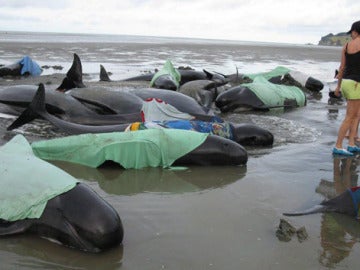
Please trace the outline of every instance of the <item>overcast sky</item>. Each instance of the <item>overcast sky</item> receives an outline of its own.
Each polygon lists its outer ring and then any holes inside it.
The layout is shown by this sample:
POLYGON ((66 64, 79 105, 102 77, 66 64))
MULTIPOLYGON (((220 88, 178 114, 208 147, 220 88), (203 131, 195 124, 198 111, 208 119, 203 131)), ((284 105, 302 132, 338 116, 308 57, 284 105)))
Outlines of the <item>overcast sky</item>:
POLYGON ((119 34, 201 38, 293 43, 303 44, 308 43, 317 44, 321 37, 329 33, 336 33, 348 31, 353 21, 360 20, 360 1, 356 0, 212 0, 66 0, 51 1, 47 0, 24 1, 20 0, 0 0, 0 31, 41 31, 52 32, 119 34))

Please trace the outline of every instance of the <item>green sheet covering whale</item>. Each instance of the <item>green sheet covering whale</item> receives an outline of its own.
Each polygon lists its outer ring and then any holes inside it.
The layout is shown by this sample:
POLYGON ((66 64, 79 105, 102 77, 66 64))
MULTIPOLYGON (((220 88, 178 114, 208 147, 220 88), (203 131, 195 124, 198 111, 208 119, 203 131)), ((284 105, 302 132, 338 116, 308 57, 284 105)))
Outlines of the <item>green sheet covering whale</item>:
POLYGON ((285 67, 279 66, 272 70, 267 72, 258 73, 250 74, 245 75, 254 81, 251 83, 246 83, 241 85, 248 88, 267 106, 272 107, 283 106, 286 102, 286 100, 294 100, 299 107, 305 106, 306 102, 306 97, 304 92, 299 88, 295 86, 291 86, 285 85, 275 84, 268 81, 271 78, 278 76, 282 76, 288 74, 291 70, 285 67))
POLYGON ((285 67, 281 66, 277 66, 277 67, 271 70, 266 72, 255 73, 243 74, 247 77, 248 77, 253 80, 257 77, 260 76, 265 78, 268 80, 274 77, 281 76, 283 76, 291 72, 291 70, 285 67))
POLYGON ((303 91, 299 88, 295 86, 291 86, 275 84, 269 82, 266 78, 261 76, 254 77, 253 83, 246 83, 241 85, 246 87, 252 91, 266 106, 271 107, 283 106, 289 100, 294 100, 299 107, 305 106, 306 102, 306 97, 303 91))
POLYGON ((93 134, 84 134, 71 136, 36 142, 32 143, 32 148, 34 152, 39 158, 47 160, 60 160, 84 165, 95 168, 107 161, 113 161, 119 164, 126 169, 134 168, 139 169, 145 167, 170 167, 175 160, 191 151, 204 142, 208 134, 185 130, 163 129, 150 129, 130 132, 117 132, 93 134))
POLYGON ((29 218, 39 218, 45 209, 47 201, 73 188, 78 181, 73 177, 60 169, 49 163, 40 159, 35 156, 29 143, 23 135, 17 135, 6 144, 0 147, 0 218, 9 221, 14 221, 29 218))
POLYGON ((167 60, 164 65, 162 69, 160 71, 156 72, 152 79, 150 83, 150 87, 152 87, 157 78, 158 78, 163 75, 169 75, 172 79, 173 77, 174 83, 175 83, 177 88, 179 88, 180 81, 181 79, 181 75, 177 69, 175 69, 171 61, 169 60, 167 60))

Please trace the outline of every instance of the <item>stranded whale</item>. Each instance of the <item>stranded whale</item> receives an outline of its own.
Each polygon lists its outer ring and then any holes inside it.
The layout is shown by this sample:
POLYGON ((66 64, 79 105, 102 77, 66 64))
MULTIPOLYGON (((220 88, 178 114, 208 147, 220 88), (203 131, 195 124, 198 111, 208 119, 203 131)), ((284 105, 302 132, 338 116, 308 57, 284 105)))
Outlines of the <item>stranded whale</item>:
MULTIPOLYGON (((216 72, 212 73, 204 69, 202 71, 198 71, 190 69, 179 69, 181 68, 177 69, 180 74, 181 78, 179 83, 182 85, 190 81, 199 80, 211 80, 217 83, 222 84, 226 83, 228 80, 227 76, 216 72)), ((148 73, 150 74, 146 74, 133 77, 122 80, 124 81, 151 81, 156 73, 148 73)))
POLYGON ((39 65, 28 56, 24 56, 24 57, 15 63, 5 66, 1 66, 0 69, 0 77, 11 76, 29 76, 27 75, 35 76, 39 76, 42 72, 42 70, 39 65))
POLYGON ((128 114, 140 112, 142 105, 142 103, 140 99, 145 100, 149 98, 155 98, 160 99, 173 106, 180 111, 186 113, 196 116, 205 116, 208 114, 213 114, 206 108, 201 106, 192 98, 183 94, 173 91, 169 91, 151 88, 139 89, 131 89, 128 91, 115 91, 112 89, 86 87, 82 80, 82 71, 80 58, 74 53, 74 59, 71 67, 67 73, 66 77, 57 89, 62 92, 66 92, 82 102, 97 106, 97 107, 101 108, 107 113, 128 114))
POLYGON ((257 76, 253 82, 234 87, 218 95, 215 101, 216 106, 223 112, 228 112, 238 110, 262 110, 267 111, 273 108, 291 108, 305 106, 306 102, 306 97, 303 91, 299 88, 295 86, 280 85, 272 83, 262 76, 257 76))
POLYGON ((100 252, 118 246, 123 240, 123 227, 119 216, 113 207, 104 200, 95 192, 87 186, 60 169, 36 157, 26 139, 21 135, 17 135, 0 149, 0 171, 1 175, 0 190, 2 202, 0 208, 0 236, 7 236, 25 233, 33 234, 62 244, 66 246, 90 252, 100 252))
MULTIPOLYGON (((164 122, 159 122, 160 125, 170 128, 185 129, 215 134, 232 140, 242 145, 263 146, 272 146, 274 138, 272 133, 267 130, 252 124, 238 124, 225 122, 220 119, 213 117, 211 122, 207 122, 199 120, 176 120, 164 122), (166 124, 174 121, 174 124, 166 126, 166 124)), ((45 90, 43 85, 41 84, 32 101, 28 107, 7 129, 10 130, 23 125, 41 116, 60 128, 70 134, 95 133, 111 132, 118 131, 123 131, 128 128, 129 123, 123 124, 91 126, 67 122, 49 114, 45 106, 45 90)))
POLYGON ((74 188, 67 192, 57 196, 48 201, 43 213, 39 219, 26 219, 9 222, 0 219, 0 236, 6 236, 24 233, 28 233, 33 234, 56 241, 66 246, 89 252, 97 253, 117 246, 122 242, 123 236, 123 230, 120 218, 114 209, 85 184, 79 183, 74 188))
MULTIPOLYGON (((46 90, 45 105, 48 112, 64 120, 76 123, 93 125, 127 123, 134 121, 140 121, 141 117, 140 113, 143 102, 140 98, 129 94, 123 94, 122 99, 118 102, 124 102, 129 109, 128 111, 124 110, 125 113, 121 113, 116 114, 110 109, 104 105, 96 106, 95 102, 92 103, 94 111, 83 104, 77 99, 68 94, 62 93, 58 91, 46 90), (110 112, 112 113, 107 115, 97 113, 96 110, 110 112), (133 105, 132 110, 129 106, 133 105)), ((25 85, 18 85, 16 86, 10 86, 0 90, 0 102, 9 105, 20 113, 30 104, 39 86, 25 85)), ((88 92, 89 98, 91 101, 91 92, 88 92)))
MULTIPOLYGON (((247 160, 247 152, 241 145, 229 139, 214 135, 209 135, 206 139, 204 143, 176 161, 175 163, 188 164, 211 165, 235 165, 246 164, 247 160)), ((43 85, 41 84, 38 91, 28 109, 16 120, 7 128, 10 130, 34 119, 39 115, 64 131, 70 134, 97 133, 119 132, 124 130, 129 126, 127 124, 100 126, 95 126, 81 125, 64 121, 46 112, 44 101, 45 90, 43 85)))
POLYGON ((352 187, 334 198, 330 199, 319 204, 309 209, 302 211, 296 212, 284 213, 284 215, 289 216, 298 216, 312 214, 316 213, 331 212, 335 212, 351 216, 356 216, 358 219, 360 216, 359 208, 360 204, 360 186, 356 187, 352 187))

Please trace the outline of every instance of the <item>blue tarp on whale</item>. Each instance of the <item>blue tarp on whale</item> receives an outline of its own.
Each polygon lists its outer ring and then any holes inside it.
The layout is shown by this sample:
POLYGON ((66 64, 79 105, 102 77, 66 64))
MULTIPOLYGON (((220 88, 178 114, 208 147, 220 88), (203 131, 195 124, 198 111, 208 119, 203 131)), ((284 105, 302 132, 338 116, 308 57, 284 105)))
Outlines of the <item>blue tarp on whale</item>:
POLYGON ((21 71, 21 75, 28 74, 32 75, 33 76, 39 76, 42 72, 42 70, 40 66, 28 56, 24 56, 18 63, 22 66, 21 71))

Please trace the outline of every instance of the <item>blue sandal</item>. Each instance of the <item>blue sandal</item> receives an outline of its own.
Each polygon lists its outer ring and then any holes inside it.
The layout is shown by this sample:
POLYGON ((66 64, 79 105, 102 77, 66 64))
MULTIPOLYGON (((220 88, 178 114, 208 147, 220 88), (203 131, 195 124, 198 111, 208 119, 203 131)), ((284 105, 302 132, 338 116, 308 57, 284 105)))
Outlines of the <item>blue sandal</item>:
POLYGON ((348 146, 347 149, 347 151, 354 153, 355 152, 360 152, 360 147, 356 146, 348 146))
MULTIPOLYGON (((345 149, 339 149, 335 147, 334 146, 332 153, 335 155, 351 156, 355 155, 351 152, 345 149)), ((349 147, 348 148, 349 150, 349 147)), ((360 148, 359 149, 360 151, 360 148)))

